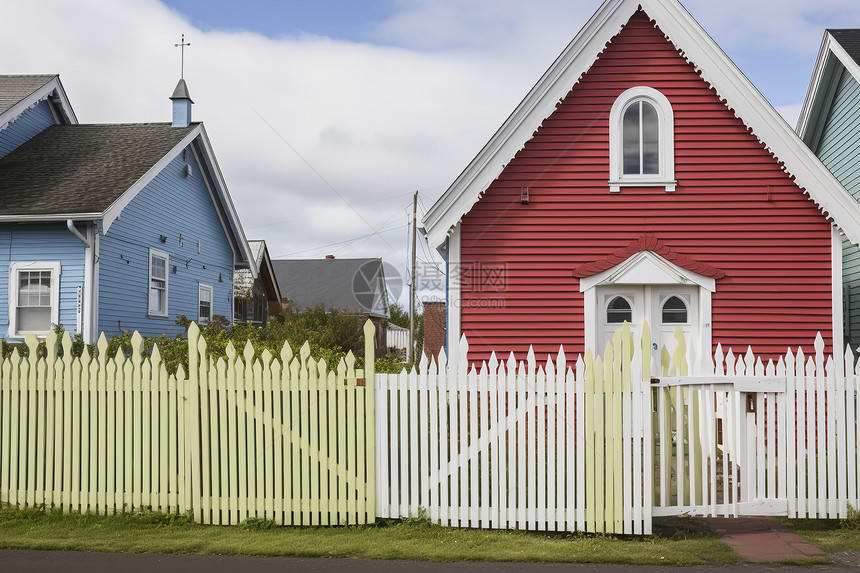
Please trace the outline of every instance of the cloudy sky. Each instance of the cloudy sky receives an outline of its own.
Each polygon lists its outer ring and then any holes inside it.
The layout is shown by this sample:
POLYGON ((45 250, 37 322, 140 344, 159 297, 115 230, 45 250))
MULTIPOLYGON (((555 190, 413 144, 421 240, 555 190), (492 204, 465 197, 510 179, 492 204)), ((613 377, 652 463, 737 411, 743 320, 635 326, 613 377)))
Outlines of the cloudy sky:
MULTIPOLYGON (((185 52, 185 75, 194 104, 194 119, 204 121, 248 239, 266 239, 273 258, 381 257, 405 273, 408 257, 407 228, 414 191, 420 191, 420 211, 430 207, 479 150, 595 10, 601 0, 183 0, 6 0, 0 12, 4 25, 0 40, 0 73, 59 73, 79 120, 85 123, 171 121, 170 96, 180 74, 179 38, 184 33, 191 45, 185 52)), ((803 99, 825 27, 860 27, 860 3, 855 0, 684 0, 685 6, 792 126, 803 99)), ((431 260, 430 248, 419 243, 418 259, 431 260)))

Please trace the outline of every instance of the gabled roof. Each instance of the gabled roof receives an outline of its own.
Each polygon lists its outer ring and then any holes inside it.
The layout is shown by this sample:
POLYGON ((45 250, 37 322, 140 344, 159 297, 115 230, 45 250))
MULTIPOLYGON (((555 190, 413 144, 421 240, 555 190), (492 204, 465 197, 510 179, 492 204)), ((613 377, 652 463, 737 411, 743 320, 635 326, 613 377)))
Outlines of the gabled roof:
POLYGON ((388 301, 382 260, 377 258, 352 259, 272 260, 282 298, 291 300, 295 308, 300 310, 323 304, 327 310, 335 309, 359 311, 376 317, 389 318, 388 301))
POLYGON ((828 29, 827 31, 856 63, 860 64, 860 29, 828 29))
POLYGON ((46 99, 51 98, 53 104, 58 112, 60 123, 78 123, 58 76, 54 75, 0 75, 0 131, 4 128, 22 113, 31 107, 46 99))
MULTIPOLYGON (((258 276, 261 280, 267 296, 270 300, 280 300, 280 289, 266 245, 264 240, 249 240, 248 244, 258 271, 258 276)), ((234 276, 234 290, 237 296, 247 296, 254 286, 255 277, 250 269, 235 269, 234 276)))
POLYGON ((843 73, 849 73, 860 83, 860 29, 827 29, 824 34, 819 52, 796 129, 801 138, 813 150, 817 147, 837 88, 843 73))
POLYGON ((50 127, 0 160, 0 221, 24 222, 75 219, 101 220, 103 232, 108 233, 112 223, 137 194, 177 156, 189 147, 207 175, 205 179, 234 252, 236 265, 248 267, 256 278, 257 268, 203 125, 196 122, 182 128, 166 123, 128 124, 58 125, 50 127))
POLYGON ((612 39, 641 7, 675 46, 695 67, 726 103, 763 143, 825 215, 830 217, 852 242, 860 244, 860 205, 846 192, 835 178, 677 0, 606 0, 480 152, 428 212, 423 221, 429 243, 436 247, 443 245, 447 236, 526 143, 589 69, 612 39))
POLYGON ((62 215, 76 216, 102 214, 157 163, 200 125, 193 124, 186 128, 174 128, 168 123, 153 124, 63 125, 50 127, 0 160, 0 201, 3 217, 62 215))

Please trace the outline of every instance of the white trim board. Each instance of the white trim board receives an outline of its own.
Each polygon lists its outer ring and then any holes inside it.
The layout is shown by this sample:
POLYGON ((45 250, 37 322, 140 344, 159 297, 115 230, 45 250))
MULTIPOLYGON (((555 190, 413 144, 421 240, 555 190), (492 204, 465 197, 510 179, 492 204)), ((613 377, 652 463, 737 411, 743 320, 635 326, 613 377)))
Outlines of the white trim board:
POLYGON ((797 124, 796 130, 800 137, 813 149, 817 146, 817 138, 820 132, 819 124, 824 123, 832 101, 832 97, 841 75, 835 68, 840 67, 850 73, 860 83, 860 65, 852 58, 829 32, 825 32, 822 41, 806 95, 797 124))
POLYGON ((149 183, 201 133, 203 126, 199 124, 156 163, 149 169, 130 187, 124 192, 104 211, 103 216, 102 233, 107 235, 111 225, 120 215, 122 211, 143 189, 149 183))
POLYGON ((42 86, 0 115, 0 132, 4 129, 26 110, 49 98, 55 92, 59 100, 60 106, 70 124, 77 124, 78 122, 73 110, 60 81, 58 76, 56 76, 42 86))
MULTIPOLYGON (((122 211, 159 173, 185 149, 197 139, 203 158, 199 156, 196 149, 192 146, 192 152, 201 170, 210 172, 214 190, 209 185, 210 177, 203 177, 212 199, 221 203, 228 221, 221 220, 226 232, 228 225, 243 256, 245 256, 252 274, 256 279, 258 272, 257 266, 219 168, 204 128, 202 124, 197 124, 190 132, 106 209, 103 215, 102 233, 106 235, 114 221, 119 218, 122 211)), ((234 266, 240 264, 234 250, 234 266)), ((219 208, 219 219, 221 213, 219 208)))
POLYGON ((452 229, 479 199, 508 163, 533 135, 544 120, 554 112, 559 101, 564 98, 590 68, 605 46, 634 14, 641 7, 675 46, 701 73, 701 77, 713 87, 717 93, 784 167, 825 216, 831 218, 853 243, 860 244, 860 204, 852 198, 785 121, 677 0, 606 0, 496 133, 442 196, 430 209, 423 220, 429 243, 435 247, 440 246, 452 229))

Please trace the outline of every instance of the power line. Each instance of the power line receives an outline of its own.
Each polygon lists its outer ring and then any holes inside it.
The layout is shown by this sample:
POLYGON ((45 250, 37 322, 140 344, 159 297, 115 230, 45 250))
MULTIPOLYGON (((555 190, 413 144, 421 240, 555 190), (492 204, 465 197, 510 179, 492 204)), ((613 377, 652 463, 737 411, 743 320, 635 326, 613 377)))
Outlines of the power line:
POLYGON ((405 225, 401 225, 399 226, 393 227, 379 231, 374 231, 374 232, 349 239, 315 247, 285 254, 278 255, 274 257, 276 259, 281 258, 325 248, 341 245, 345 243, 349 243, 377 235, 388 232, 401 229, 405 227, 405 225))
MULTIPOLYGON (((351 203, 326 180, 288 141, 255 109, 254 111, 260 118, 273 132, 280 139, 321 179, 371 230, 374 231, 373 235, 379 234, 379 231, 353 207, 351 203)), ((393 247, 387 240, 382 237, 386 244, 391 248, 393 247)))
MULTIPOLYGON (((327 209, 326 212, 315 215, 301 217, 297 217, 292 219, 282 220, 270 223, 248 227, 245 228, 250 229, 259 229, 297 221, 307 220, 324 216, 328 216, 334 213, 340 212, 349 209, 347 208, 340 208, 342 209, 331 210, 327 209)), ((374 205, 378 203, 391 200, 404 195, 409 195, 413 192, 406 192, 389 196, 373 201, 359 205, 358 206, 362 207, 374 205)))

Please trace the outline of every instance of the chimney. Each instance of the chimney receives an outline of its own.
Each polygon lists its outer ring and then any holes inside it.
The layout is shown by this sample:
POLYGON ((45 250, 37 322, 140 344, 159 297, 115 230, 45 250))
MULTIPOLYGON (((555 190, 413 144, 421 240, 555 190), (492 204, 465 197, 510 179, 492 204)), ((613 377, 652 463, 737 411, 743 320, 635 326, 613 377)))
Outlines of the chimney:
POLYGON ((443 301, 423 301, 424 315, 424 353, 432 360, 436 360, 441 349, 446 346, 446 303, 443 301))
POLYGON ((172 127, 187 127, 191 122, 191 109, 193 102, 190 97, 186 83, 184 79, 180 79, 170 99, 173 101, 173 116, 172 127))

